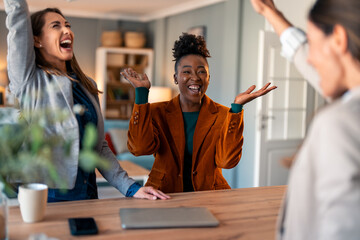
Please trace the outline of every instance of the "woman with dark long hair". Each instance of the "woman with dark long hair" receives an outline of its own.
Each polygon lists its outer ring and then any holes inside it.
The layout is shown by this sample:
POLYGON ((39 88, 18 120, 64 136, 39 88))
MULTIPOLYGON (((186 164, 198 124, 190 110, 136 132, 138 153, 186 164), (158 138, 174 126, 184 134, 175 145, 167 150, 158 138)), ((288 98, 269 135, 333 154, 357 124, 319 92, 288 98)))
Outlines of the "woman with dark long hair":
POLYGON ((318 0, 311 9, 309 13, 307 35, 292 26, 281 13, 275 7, 272 0, 251 0, 255 10, 266 17, 281 37, 288 39, 282 43, 291 45, 294 50, 290 50, 301 72, 319 88, 323 95, 332 101, 316 115, 304 142, 294 161, 289 179, 289 184, 283 208, 280 214, 278 234, 279 239, 322 239, 326 240, 341 239, 359 239, 360 233, 359 223, 360 219, 360 83, 360 2, 356 0, 318 0), (311 68, 315 68, 318 73, 312 72, 311 68))
MULTIPOLYGON (((107 160, 110 167, 106 169, 99 169, 102 175, 116 188, 124 195, 140 198, 156 199, 157 198, 165 199, 169 197, 150 187, 142 187, 133 180, 127 174, 120 166, 116 158, 109 148, 104 138, 104 124, 99 105, 98 90, 94 81, 85 75, 78 64, 73 52, 74 34, 71 30, 70 24, 59 10, 55 8, 48 8, 35 13, 30 17, 26 0, 4 0, 7 15, 8 41, 8 73, 10 81, 10 90, 18 98, 20 105, 20 110, 30 113, 39 109, 49 109, 67 111, 71 116, 63 122, 47 126, 46 133, 60 136, 64 139, 73 141, 70 151, 70 157, 66 157, 61 152, 52 157, 59 176, 67 186, 67 192, 57 188, 61 185, 50 184, 47 171, 38 173, 45 183, 50 185, 48 201, 61 201, 91 199, 98 199, 95 171, 85 172, 79 166, 79 151, 82 147, 82 142, 85 126, 90 123, 97 127, 98 139, 95 149, 99 154, 107 160), (75 104, 81 104, 85 110, 84 114, 77 114, 72 110, 75 104)), ((27 120, 32 121, 30 116, 27 120)))

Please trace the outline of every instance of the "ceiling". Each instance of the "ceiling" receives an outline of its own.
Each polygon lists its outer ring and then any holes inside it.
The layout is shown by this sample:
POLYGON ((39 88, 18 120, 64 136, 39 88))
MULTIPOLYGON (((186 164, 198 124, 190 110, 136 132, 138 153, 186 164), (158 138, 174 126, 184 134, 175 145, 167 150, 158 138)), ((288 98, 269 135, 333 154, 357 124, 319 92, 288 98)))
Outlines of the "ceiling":
MULTIPOLYGON (((144 22, 173 15, 220 2, 227 1, 225 0, 28 0, 30 11, 36 11, 48 7, 57 7, 67 16, 94 18, 125 20, 139 21, 144 22)), ((0 9, 4 10, 4 0, 0 0, 0 9)))

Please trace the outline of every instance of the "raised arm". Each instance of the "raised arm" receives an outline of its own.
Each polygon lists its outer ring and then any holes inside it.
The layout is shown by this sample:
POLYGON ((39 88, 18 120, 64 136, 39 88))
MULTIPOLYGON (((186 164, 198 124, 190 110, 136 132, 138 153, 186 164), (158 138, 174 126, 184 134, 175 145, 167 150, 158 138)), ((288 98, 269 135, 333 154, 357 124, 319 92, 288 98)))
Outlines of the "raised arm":
POLYGON ((288 28, 292 26, 292 24, 285 18, 281 12, 277 10, 272 0, 251 0, 252 5, 255 11, 265 17, 273 27, 275 31, 279 36, 288 28))
POLYGON ((290 61, 293 61, 295 65, 298 70, 302 75, 321 95, 322 93, 319 83, 319 77, 315 69, 307 62, 308 48, 307 39, 305 33, 299 29, 295 28, 275 6, 273 0, 250 0, 253 7, 256 12, 264 16, 268 22, 272 25, 275 31, 279 35, 282 46, 282 55, 290 61))
POLYGON ((276 89, 276 85, 269 88, 270 82, 254 93, 255 85, 252 86, 245 91, 237 95, 234 101, 235 104, 232 104, 231 111, 227 113, 227 116, 220 131, 221 132, 219 140, 216 145, 216 155, 215 159, 216 165, 220 168, 225 168, 227 169, 235 167, 240 160, 242 154, 243 138, 243 131, 244 127, 242 107, 238 107, 234 105, 238 105, 241 106, 261 96, 265 95, 272 90, 276 89))
POLYGON ((148 94, 151 84, 146 74, 139 74, 131 68, 129 68, 120 73, 130 82, 135 89, 135 103, 131 119, 130 119, 128 135, 128 147, 130 152, 136 156, 145 155, 149 155, 154 153, 158 150, 159 146, 158 131, 154 125, 152 121, 151 115, 150 104, 148 104, 148 94))
POLYGON ((6 15, 7 13, 6 25, 9 31, 7 38, 8 48, 7 62, 8 66, 8 73, 10 81, 10 90, 16 95, 26 81, 28 81, 34 73, 35 67, 35 61, 34 42, 33 37, 30 17, 27 4, 25 0, 4 0, 6 15))

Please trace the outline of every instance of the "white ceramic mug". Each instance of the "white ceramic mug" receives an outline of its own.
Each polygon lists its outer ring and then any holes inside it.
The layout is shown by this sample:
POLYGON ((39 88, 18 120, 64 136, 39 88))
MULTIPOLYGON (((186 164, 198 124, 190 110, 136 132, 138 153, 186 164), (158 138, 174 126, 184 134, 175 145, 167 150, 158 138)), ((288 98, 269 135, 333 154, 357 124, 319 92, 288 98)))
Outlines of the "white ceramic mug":
POLYGON ((38 183, 30 183, 32 184, 27 184, 19 186, 18 199, 20 205, 20 209, 23 221, 29 223, 41 221, 44 217, 47 203, 48 189, 47 185, 38 183))

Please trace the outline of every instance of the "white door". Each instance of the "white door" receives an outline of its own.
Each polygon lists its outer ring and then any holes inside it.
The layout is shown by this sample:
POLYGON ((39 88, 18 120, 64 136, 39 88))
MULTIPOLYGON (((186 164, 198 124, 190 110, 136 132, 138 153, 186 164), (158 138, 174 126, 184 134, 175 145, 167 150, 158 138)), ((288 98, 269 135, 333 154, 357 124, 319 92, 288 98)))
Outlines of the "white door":
POLYGON ((263 186, 282 185, 287 183, 288 170, 280 164, 280 160, 293 155, 301 144, 314 111, 317 98, 313 89, 309 86, 304 78, 299 74, 294 65, 280 55, 281 45, 278 37, 274 32, 260 31, 259 41, 258 87, 270 81, 279 88, 257 101, 257 123, 255 165, 255 186, 263 186))

